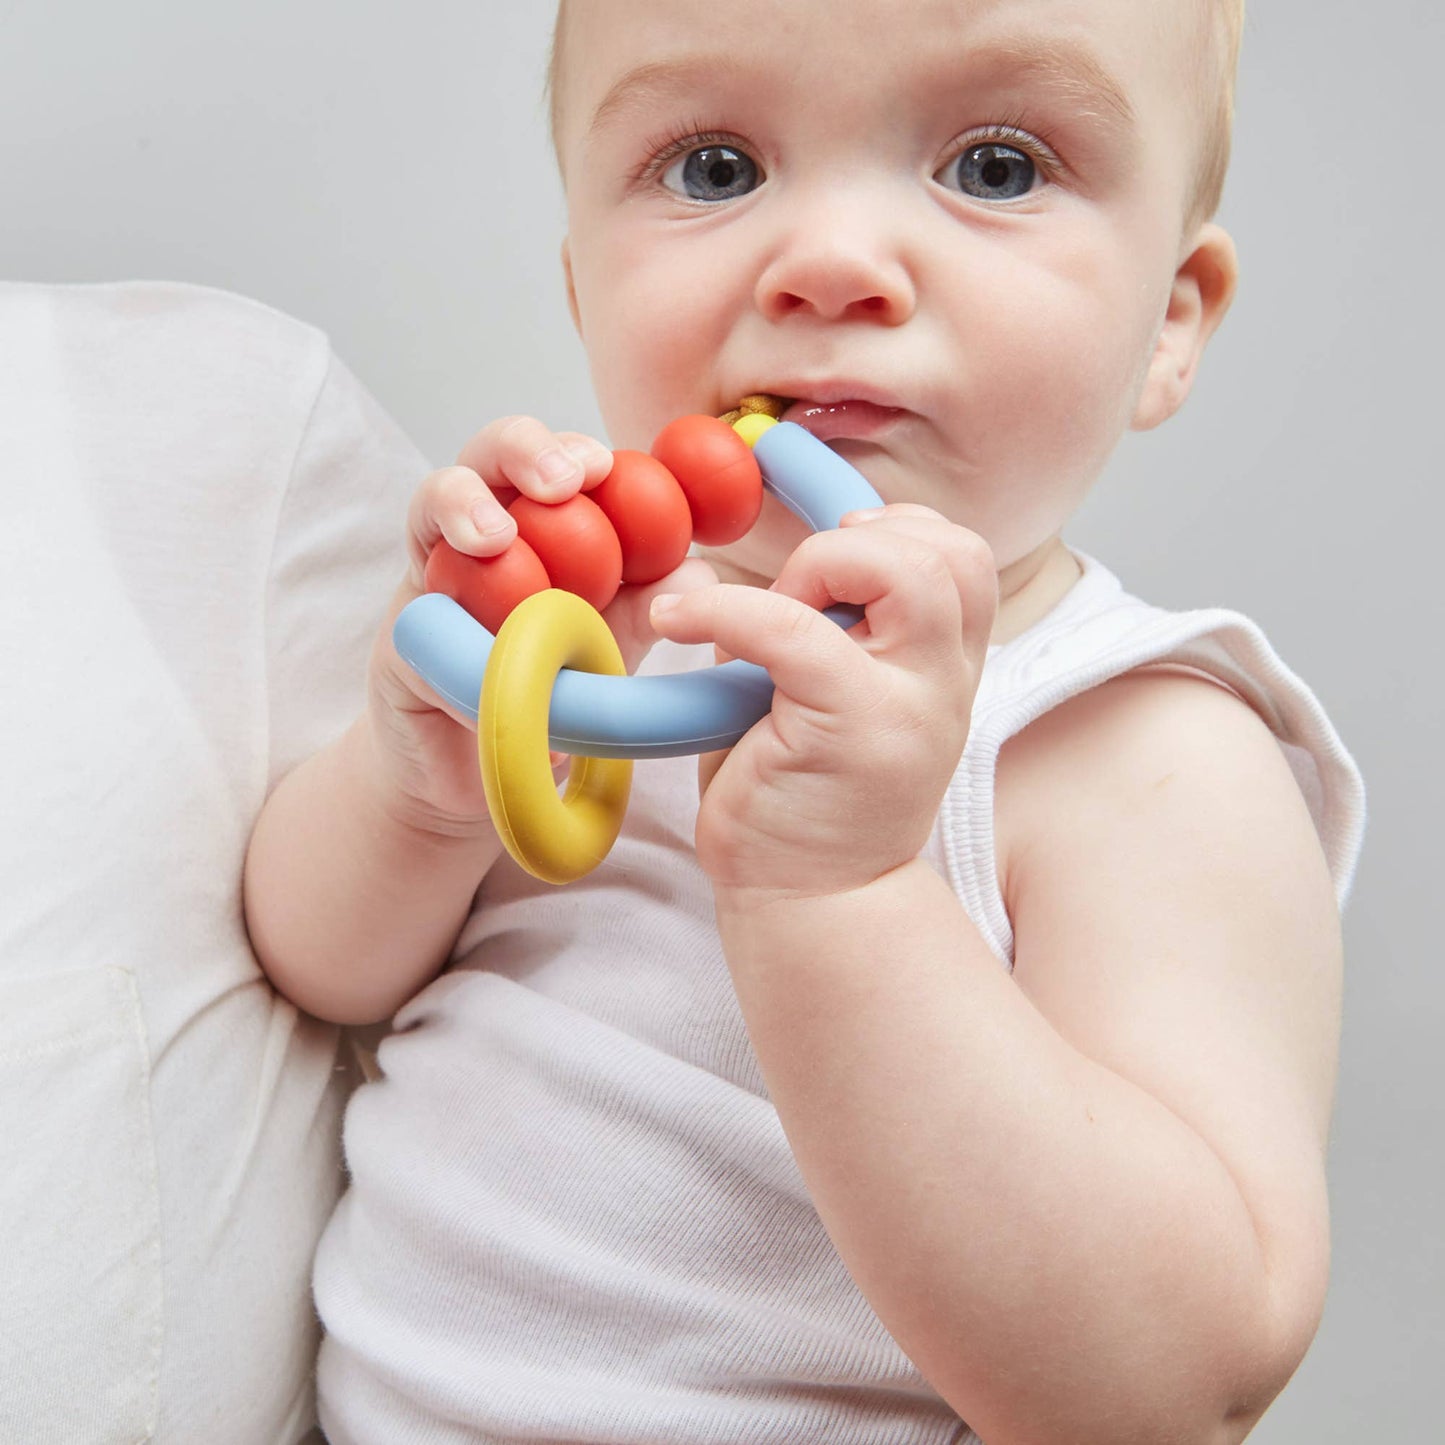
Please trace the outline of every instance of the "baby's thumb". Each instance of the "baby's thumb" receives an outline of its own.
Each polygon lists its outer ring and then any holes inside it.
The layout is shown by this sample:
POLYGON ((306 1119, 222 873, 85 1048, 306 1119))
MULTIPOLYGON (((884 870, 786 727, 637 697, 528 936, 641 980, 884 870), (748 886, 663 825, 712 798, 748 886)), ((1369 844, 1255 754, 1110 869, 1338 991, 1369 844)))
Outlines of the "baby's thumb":
POLYGON ((711 566, 701 558, 688 558, 671 573, 653 583, 624 586, 603 615, 617 640, 629 673, 634 672, 658 639, 648 618, 652 601, 657 595, 686 593, 716 584, 717 578, 711 566))

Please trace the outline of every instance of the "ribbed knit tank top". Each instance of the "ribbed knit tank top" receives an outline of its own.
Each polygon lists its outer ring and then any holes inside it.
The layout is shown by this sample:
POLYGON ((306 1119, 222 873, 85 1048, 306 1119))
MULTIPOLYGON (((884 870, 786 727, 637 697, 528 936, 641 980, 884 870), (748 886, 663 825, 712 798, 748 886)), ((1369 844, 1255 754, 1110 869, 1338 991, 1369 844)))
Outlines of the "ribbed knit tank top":
MULTIPOLYGON (((403 1008, 379 1055, 383 1077, 359 1090, 346 1117, 346 1153, 353 1180, 318 1253, 315 1297, 327 1331, 319 1375, 322 1422, 332 1445, 540 1441, 651 1445, 949 1445, 977 1439, 919 1375, 859 1294, 815 1214, 762 1081, 715 932, 710 890, 693 857, 695 761, 639 762, 627 824, 614 852, 594 874, 559 891, 534 881, 504 859, 488 878, 448 971, 403 1008)), ((966 748, 927 849, 1004 967, 1011 963, 1012 935, 993 864, 993 774, 1000 745, 1052 706, 1127 669, 1163 662, 1208 673, 1244 697, 1274 729, 1310 804, 1341 900, 1349 887, 1364 818, 1360 778, 1318 703, 1245 617, 1220 610, 1168 613, 1131 598, 1103 566, 1083 557, 1083 577, 1043 621, 988 655, 966 748)), ((645 670, 667 672, 710 663, 710 650, 659 647, 645 670)))

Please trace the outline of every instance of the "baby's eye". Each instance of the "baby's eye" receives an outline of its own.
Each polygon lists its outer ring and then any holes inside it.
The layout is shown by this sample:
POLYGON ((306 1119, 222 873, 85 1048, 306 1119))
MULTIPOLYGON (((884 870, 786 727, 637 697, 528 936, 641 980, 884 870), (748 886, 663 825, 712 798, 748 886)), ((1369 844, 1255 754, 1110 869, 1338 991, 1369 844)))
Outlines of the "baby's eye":
POLYGON ((762 179, 759 168, 751 158, 733 146, 722 144, 709 144, 692 150, 674 160, 661 175, 662 184, 669 190, 694 200, 714 202, 737 198, 755 189, 762 179))
POLYGON ((1037 182, 1037 168, 1033 159, 1015 147, 998 143, 970 145, 935 174, 935 179, 945 186, 977 199, 988 200, 1012 200, 1029 193, 1037 182))

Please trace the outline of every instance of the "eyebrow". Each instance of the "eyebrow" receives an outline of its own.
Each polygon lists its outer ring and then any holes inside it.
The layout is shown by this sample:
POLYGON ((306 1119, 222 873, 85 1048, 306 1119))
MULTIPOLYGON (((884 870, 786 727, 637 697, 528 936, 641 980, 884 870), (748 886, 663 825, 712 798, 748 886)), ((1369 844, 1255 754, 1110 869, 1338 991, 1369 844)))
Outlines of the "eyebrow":
POLYGON ((727 58, 694 56, 644 63, 625 72, 609 89, 592 114, 588 130, 595 131, 617 123, 631 111, 646 107, 651 101, 691 89, 707 78, 716 79, 740 68, 736 62, 727 58))
POLYGON ((1036 80, 1054 90, 1065 103, 1099 107, 1095 115, 1127 129, 1136 126, 1135 112, 1121 85, 1091 50, 1074 42, 1053 42, 1025 36, 997 42, 986 48, 977 59, 982 63, 999 67, 1024 78, 1036 80))
MULTIPOLYGON (((1035 81, 1053 90, 1063 103, 1093 108, 1098 118, 1127 130, 1136 127, 1135 111, 1119 82, 1091 50, 1073 41, 1052 41, 1026 36, 991 41, 976 50, 968 50, 958 63, 949 65, 949 73, 1001 70, 1008 77, 1035 81)), ((614 82, 592 113, 588 131, 603 129, 624 119, 629 112, 646 108, 651 103, 691 89, 710 79, 726 78, 744 68, 735 58, 708 55, 647 62, 628 70, 614 82)))

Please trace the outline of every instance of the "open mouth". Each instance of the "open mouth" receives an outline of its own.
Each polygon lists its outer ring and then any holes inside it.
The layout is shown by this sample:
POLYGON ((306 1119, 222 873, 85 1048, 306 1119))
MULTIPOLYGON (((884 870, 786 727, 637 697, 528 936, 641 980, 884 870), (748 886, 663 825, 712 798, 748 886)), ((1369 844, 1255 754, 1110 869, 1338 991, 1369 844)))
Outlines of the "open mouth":
POLYGON ((860 398, 847 398, 825 402, 804 399, 797 401, 787 408, 783 419, 800 426, 824 442, 848 439, 866 441, 878 435, 904 414, 903 409, 860 398))
POLYGON ((785 412, 792 404, 791 399, 768 394, 759 393, 746 396, 740 399, 736 408, 722 414, 721 419, 730 426, 745 415, 754 414, 766 415, 776 420, 781 420, 785 412))
POLYGON ((903 408, 860 397, 837 397, 824 400, 807 397, 797 398, 761 393, 742 398, 734 409, 724 414, 722 419, 731 425, 744 415, 760 414, 797 424, 824 442, 847 439, 866 440, 877 436, 905 413, 903 408))

